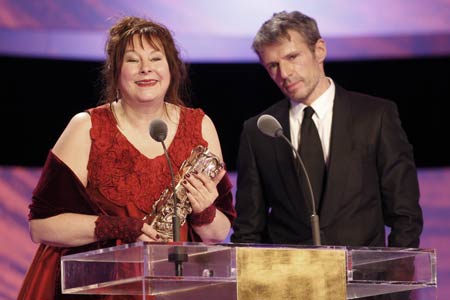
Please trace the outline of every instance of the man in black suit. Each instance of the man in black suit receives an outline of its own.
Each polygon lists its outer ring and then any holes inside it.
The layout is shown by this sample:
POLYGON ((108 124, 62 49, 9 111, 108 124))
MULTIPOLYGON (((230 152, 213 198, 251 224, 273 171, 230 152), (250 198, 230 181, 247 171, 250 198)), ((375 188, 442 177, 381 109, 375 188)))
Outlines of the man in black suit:
MULTIPOLYGON (((402 128, 395 103, 384 99, 345 90, 324 74, 324 62, 327 52, 325 41, 321 37, 315 20, 299 12, 278 12, 262 25, 253 42, 253 48, 271 77, 287 98, 276 103, 262 113, 272 115, 281 123, 284 135, 296 146, 302 147, 301 127, 304 120, 303 109, 310 106, 313 110, 313 120, 319 136, 325 169, 319 192, 315 190, 317 212, 320 217, 320 237, 323 245, 368 246, 386 246, 385 226, 391 227, 387 245, 401 247, 418 247, 423 224, 422 212, 419 203, 419 187, 412 149, 402 128)), ((310 217, 312 209, 304 174, 294 158, 294 153, 286 141, 265 135, 257 128, 258 115, 246 121, 242 130, 238 159, 238 178, 236 200, 237 217, 231 241, 245 243, 312 244, 310 217)))

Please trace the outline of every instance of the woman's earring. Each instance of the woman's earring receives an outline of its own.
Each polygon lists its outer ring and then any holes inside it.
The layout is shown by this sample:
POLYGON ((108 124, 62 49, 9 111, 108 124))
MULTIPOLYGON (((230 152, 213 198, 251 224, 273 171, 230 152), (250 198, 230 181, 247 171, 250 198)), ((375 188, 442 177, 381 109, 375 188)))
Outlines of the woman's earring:
POLYGON ((116 101, 120 100, 120 91, 118 88, 116 91, 116 100, 115 98, 116 101))

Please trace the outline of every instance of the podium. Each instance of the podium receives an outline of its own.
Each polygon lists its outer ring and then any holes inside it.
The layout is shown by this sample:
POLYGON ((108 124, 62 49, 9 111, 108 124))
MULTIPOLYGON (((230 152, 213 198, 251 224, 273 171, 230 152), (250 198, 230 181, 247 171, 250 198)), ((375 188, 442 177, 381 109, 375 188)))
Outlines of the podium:
POLYGON ((65 256, 61 258, 62 293, 70 294, 134 295, 136 299, 175 299, 192 300, 212 299, 216 300, 295 299, 319 299, 323 300, 356 299, 369 296, 395 294, 397 299, 436 299, 437 280, 436 271, 436 251, 431 249, 397 248, 381 248, 322 246, 273 245, 249 244, 158 243, 139 242, 65 256), (175 256, 185 257, 181 265, 182 274, 176 275, 175 265, 171 258, 175 256))

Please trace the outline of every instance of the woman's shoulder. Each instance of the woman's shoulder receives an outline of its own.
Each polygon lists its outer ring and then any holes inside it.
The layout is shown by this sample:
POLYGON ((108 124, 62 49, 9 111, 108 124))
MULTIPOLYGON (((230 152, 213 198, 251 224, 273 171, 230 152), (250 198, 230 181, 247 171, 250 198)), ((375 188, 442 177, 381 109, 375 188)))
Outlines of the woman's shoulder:
POLYGON ((166 102, 167 111, 168 109, 169 119, 177 121, 174 123, 181 123, 186 125, 195 126, 196 123, 199 127, 201 125, 203 120, 206 115, 202 109, 198 108, 194 108, 167 103, 166 102))
POLYGON ((85 171, 87 163, 87 159, 91 143, 89 133, 91 126, 91 120, 89 114, 84 111, 73 116, 63 132, 52 149, 53 153, 74 171, 78 178, 85 184, 86 182, 86 176, 85 171))
POLYGON ((85 110, 89 115, 91 119, 92 127, 91 132, 91 136, 93 137, 99 134, 102 135, 101 131, 107 130, 111 130, 116 126, 117 122, 115 118, 111 107, 111 103, 107 103, 85 110))
POLYGON ((180 108, 181 112, 182 112, 188 117, 202 117, 206 114, 205 113, 201 108, 194 108, 183 106, 178 107, 180 108))
POLYGON ((189 129, 192 134, 196 133, 198 139, 204 141, 210 150, 221 158, 222 156, 219 139, 217 133, 216 128, 212 120, 202 109, 198 108, 193 108, 183 107, 181 111, 184 111, 185 117, 185 127, 189 129))
POLYGON ((91 116, 107 116, 111 110, 111 104, 109 103, 104 103, 106 104, 101 104, 95 107, 90 108, 85 110, 86 114, 87 113, 91 116))
POLYGON ((60 148, 65 150, 67 148, 73 147, 73 145, 81 145, 79 144, 90 145, 90 131, 93 126, 94 122, 98 122, 99 116, 103 115, 106 117, 100 117, 100 119, 108 117, 107 116, 109 108, 109 104, 104 104, 87 109, 74 115, 69 122, 61 135, 55 145, 53 150, 57 152, 60 148))
POLYGON ((71 118, 71 119, 63 132, 62 136, 66 134, 68 134, 72 136, 76 136, 83 135, 88 132, 91 126, 91 119, 90 115, 86 112, 80 112, 76 114, 71 118))
POLYGON ((182 124, 183 122, 185 126, 199 132, 201 135, 202 128, 206 119, 209 119, 203 110, 199 108, 195 108, 183 107, 181 108, 180 121, 182 124))

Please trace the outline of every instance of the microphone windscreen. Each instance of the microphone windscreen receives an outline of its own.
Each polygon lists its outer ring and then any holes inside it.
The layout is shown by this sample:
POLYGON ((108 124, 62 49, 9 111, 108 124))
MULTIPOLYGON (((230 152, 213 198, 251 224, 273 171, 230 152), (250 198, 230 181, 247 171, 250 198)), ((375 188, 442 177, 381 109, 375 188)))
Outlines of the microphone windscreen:
POLYGON ((269 136, 274 137, 279 137, 282 133, 282 127, 278 121, 277 119, 270 115, 264 114, 259 117, 257 121, 257 126, 261 132, 269 136))
POLYGON ((150 135, 155 141, 162 142, 166 139, 168 130, 167 124, 163 121, 160 119, 154 119, 150 124, 149 130, 150 134, 150 135))

